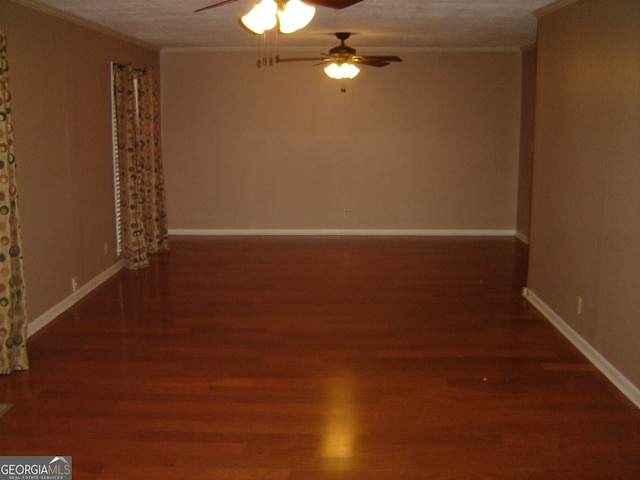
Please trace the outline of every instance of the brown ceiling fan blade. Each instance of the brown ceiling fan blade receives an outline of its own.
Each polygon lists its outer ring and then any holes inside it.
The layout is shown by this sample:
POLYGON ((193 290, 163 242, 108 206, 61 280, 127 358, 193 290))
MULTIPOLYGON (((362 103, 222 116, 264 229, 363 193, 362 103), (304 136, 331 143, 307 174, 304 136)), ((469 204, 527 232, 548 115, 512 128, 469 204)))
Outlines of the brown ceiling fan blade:
POLYGON ((330 8, 339 9, 343 9, 358 3, 363 0, 304 0, 306 3, 330 8))
POLYGON ((360 56, 358 57, 365 61, 368 60, 374 61, 391 62, 401 62, 402 60, 400 57, 396 56, 360 56))
POLYGON ((206 10, 219 7, 227 4, 235 2, 237 0, 223 0, 221 1, 216 3, 205 7, 200 8, 194 11, 194 13, 200 12, 206 10))
POLYGON ((277 56, 276 57, 276 63, 292 62, 305 61, 324 61, 325 59, 321 57, 298 57, 284 58, 277 56))
POLYGON ((367 59, 361 59, 355 60, 354 58, 354 62, 360 64, 370 66, 379 67, 383 67, 389 65, 390 63, 375 59, 369 59, 371 58, 367 59))

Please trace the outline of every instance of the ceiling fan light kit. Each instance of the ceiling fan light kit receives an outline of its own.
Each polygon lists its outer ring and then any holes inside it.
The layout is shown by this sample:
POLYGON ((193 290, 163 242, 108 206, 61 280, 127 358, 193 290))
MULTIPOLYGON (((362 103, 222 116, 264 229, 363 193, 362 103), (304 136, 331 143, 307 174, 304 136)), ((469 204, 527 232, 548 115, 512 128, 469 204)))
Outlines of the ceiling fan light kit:
MULTIPOLYGON (((253 7, 250 12, 241 18, 241 22, 250 30, 258 34, 262 34, 267 30, 274 28, 279 19, 281 33, 291 33, 305 27, 311 21, 315 14, 315 8, 306 3, 335 9, 344 9, 363 0, 306 0, 305 4, 300 0, 262 0, 253 7)), ((198 9, 193 12, 196 13, 230 4, 238 0, 221 0, 213 4, 198 9)))
POLYGON ((260 3, 256 4, 248 13, 240 18, 243 25, 256 34, 262 34, 266 31, 274 28, 279 22, 279 29, 281 33, 286 34, 294 32, 308 25, 315 15, 316 8, 305 4, 299 0, 261 0, 260 3))
POLYGON ((353 79, 359 73, 360 69, 352 63, 344 63, 340 64, 336 63, 332 63, 323 69, 327 76, 333 79, 353 79))
POLYGON ((341 43, 337 46, 330 49, 328 54, 321 54, 322 56, 316 57, 282 58, 276 55, 276 63, 303 61, 317 61, 321 64, 327 65, 324 70, 327 76, 333 79, 346 80, 354 78, 360 71, 356 64, 378 67, 383 67, 388 65, 392 62, 402 62, 401 58, 397 56, 385 56, 357 55, 355 49, 346 45, 345 41, 350 37, 351 33, 347 32, 338 32, 334 34, 341 43))

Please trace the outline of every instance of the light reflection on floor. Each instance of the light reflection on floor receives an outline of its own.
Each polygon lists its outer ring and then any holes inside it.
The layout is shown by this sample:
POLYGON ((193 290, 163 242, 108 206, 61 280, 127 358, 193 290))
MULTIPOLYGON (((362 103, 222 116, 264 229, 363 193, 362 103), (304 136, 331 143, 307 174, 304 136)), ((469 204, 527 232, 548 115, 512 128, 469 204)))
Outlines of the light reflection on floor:
POLYGON ((343 469, 347 468, 354 452, 354 443, 357 429, 354 402, 353 383, 351 377, 330 378, 327 382, 327 393, 328 411, 322 443, 322 454, 329 469, 343 469))

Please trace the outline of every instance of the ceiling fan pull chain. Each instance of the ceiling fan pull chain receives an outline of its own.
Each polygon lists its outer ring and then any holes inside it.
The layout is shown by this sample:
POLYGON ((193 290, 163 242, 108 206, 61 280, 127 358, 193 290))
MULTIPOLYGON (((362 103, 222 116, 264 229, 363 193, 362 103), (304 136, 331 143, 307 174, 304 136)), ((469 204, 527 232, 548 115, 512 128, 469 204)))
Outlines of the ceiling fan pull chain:
POLYGON ((274 34, 275 38, 275 41, 271 43, 271 48, 269 61, 269 65, 272 66, 274 65, 274 51, 276 59, 278 56, 278 40, 279 32, 277 28, 274 34), (275 43, 275 48, 274 46, 275 43))
POLYGON ((260 41, 259 38, 256 44, 256 57, 257 55, 256 63, 256 67, 259 69, 261 67, 260 50, 260 41))
POLYGON ((266 30, 262 35, 263 40, 262 43, 262 65, 265 66, 267 65, 267 57, 266 48, 267 50, 266 43, 266 30))
POLYGON ((266 30, 262 35, 262 65, 265 66, 266 66, 267 62, 266 55, 266 30))

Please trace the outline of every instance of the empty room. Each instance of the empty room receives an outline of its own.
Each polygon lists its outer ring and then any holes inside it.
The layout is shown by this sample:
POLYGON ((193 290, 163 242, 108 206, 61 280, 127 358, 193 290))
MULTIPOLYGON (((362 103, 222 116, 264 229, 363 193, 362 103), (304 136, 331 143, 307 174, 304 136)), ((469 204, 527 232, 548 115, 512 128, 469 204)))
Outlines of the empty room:
POLYGON ((145 479, 149 478, 321 480, 558 479, 640 479, 640 39, 640 3, 636 0, 502 0, 498 2, 410 0, 184 0, 0 0, 0 478, 145 479))

